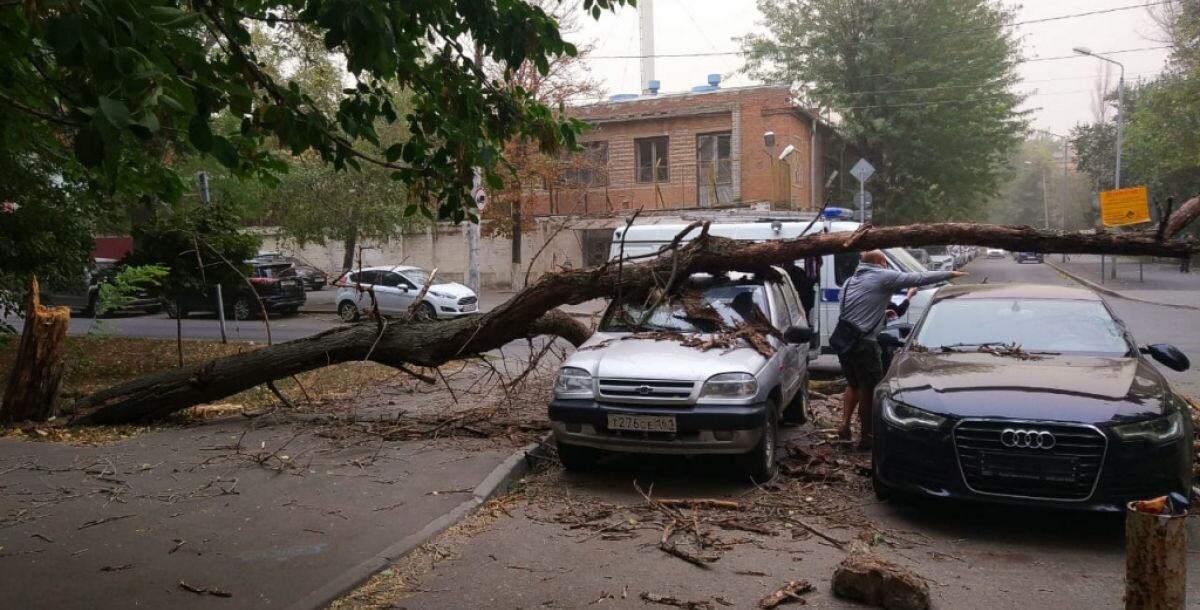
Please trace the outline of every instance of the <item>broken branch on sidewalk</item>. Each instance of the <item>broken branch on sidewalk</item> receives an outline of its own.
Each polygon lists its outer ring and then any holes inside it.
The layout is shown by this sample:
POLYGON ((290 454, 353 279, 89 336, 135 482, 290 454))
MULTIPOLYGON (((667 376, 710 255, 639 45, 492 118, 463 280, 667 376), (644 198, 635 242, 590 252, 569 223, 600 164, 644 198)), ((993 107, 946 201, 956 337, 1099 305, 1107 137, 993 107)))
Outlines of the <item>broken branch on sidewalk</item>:
POLYGON ((762 598, 758 603, 758 607, 765 610, 770 610, 782 604, 795 601, 805 605, 806 601, 801 595, 815 591, 815 587, 806 581, 802 580, 793 580, 787 582, 773 593, 762 598))

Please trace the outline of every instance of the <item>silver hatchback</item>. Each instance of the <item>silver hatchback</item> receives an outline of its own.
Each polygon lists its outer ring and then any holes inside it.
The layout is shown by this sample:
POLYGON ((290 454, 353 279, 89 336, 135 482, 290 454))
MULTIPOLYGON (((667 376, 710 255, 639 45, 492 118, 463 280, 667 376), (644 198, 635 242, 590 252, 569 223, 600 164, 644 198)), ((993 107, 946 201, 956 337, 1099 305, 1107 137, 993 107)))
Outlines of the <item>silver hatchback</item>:
POLYGON ((604 451, 671 454, 735 454, 743 470, 760 483, 775 474, 775 447, 780 423, 802 423, 807 418, 808 346, 811 332, 795 290, 787 274, 777 268, 770 278, 732 274, 725 276, 694 275, 681 292, 698 297, 703 311, 718 313, 723 323, 697 315, 697 303, 686 306, 680 297, 647 310, 641 297, 611 302, 596 333, 562 364, 548 414, 562 461, 568 469, 590 469, 604 451), (757 320, 769 328, 753 335, 757 348, 747 338, 734 336, 730 329, 747 329, 746 320, 757 320))

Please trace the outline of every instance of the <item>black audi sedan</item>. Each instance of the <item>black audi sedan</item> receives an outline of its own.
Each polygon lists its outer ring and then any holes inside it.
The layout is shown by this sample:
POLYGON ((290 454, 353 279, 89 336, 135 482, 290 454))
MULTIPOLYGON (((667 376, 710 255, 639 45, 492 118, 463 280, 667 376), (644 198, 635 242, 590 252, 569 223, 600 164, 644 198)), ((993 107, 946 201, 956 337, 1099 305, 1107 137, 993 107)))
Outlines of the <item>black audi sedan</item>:
POLYGON ((914 328, 892 328, 879 335, 880 343, 899 349, 874 398, 873 480, 877 496, 884 499, 897 491, 998 502, 1053 505, 1099 510, 1122 510, 1125 502, 1175 493, 1191 497, 1192 427, 1189 408, 1145 356, 1175 370, 1187 370, 1188 358, 1171 345, 1159 344, 1139 348, 1124 325, 1095 293, 1081 288, 1018 284, 979 284, 942 287, 914 328))

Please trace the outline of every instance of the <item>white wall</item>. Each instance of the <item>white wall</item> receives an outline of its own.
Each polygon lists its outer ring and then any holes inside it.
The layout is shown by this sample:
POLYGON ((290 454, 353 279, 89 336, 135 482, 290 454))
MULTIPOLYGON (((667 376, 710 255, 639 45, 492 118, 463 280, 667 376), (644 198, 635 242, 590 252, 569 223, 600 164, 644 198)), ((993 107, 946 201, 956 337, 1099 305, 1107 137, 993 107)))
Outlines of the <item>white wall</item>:
MULTIPOLYGON (((449 281, 465 282, 468 260, 465 224, 439 223, 435 228, 431 227, 383 243, 362 243, 362 265, 411 264, 429 269, 438 268, 438 276, 449 281)), ((567 229, 555 232, 566 220, 559 218, 537 218, 536 229, 527 231, 522 240, 522 251, 517 280, 519 288, 532 258, 549 238, 554 240, 539 255, 530 275, 531 282, 544 273, 568 262, 575 267, 581 266, 583 257, 580 232, 567 229)), ((276 227, 259 227, 254 230, 262 237, 261 250, 294 256, 330 273, 332 278, 340 274, 343 257, 342 243, 330 243, 324 246, 313 244, 300 247, 281 238, 276 227)), ((514 274, 509 237, 488 237, 485 230, 480 242, 480 275, 483 286, 509 288, 514 274)))

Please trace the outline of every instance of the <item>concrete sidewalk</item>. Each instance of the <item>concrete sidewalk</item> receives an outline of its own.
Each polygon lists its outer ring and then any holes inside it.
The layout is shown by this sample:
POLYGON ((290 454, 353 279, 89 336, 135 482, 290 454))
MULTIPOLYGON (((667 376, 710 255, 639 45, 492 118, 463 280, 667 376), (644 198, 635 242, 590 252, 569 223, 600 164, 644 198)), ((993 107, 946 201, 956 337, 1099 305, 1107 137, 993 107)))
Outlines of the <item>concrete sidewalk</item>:
POLYGON ((1045 259, 1048 264, 1068 276, 1102 293, 1131 300, 1178 307, 1200 309, 1200 267, 1194 273, 1181 273, 1179 261, 1172 260, 1155 261, 1147 258, 1140 266, 1137 258, 1105 256, 1103 279, 1101 275, 1101 264, 1099 255, 1070 255, 1066 262, 1061 254, 1048 254, 1045 259), (1114 263, 1116 267, 1116 278, 1111 277, 1114 263))
POLYGON ((280 420, 267 416, 259 420, 233 419, 186 428, 171 427, 96 448, 0 438, 0 584, 6 608, 79 608, 318 608, 454 523, 493 493, 524 474, 525 457, 509 444, 489 441, 385 442, 356 434, 344 424, 322 426, 312 421, 280 420))
MULTIPOLYGON (((337 291, 335 287, 327 287, 322 290, 307 292, 307 301, 300 311, 306 313, 323 313, 336 314, 335 296, 337 291)), ((559 308, 572 316, 589 318, 602 313, 607 305, 607 301, 600 298, 576 305, 567 305, 559 308)), ((480 294, 480 312, 487 312, 511 298, 516 292, 509 290, 488 290, 480 294)))

